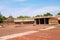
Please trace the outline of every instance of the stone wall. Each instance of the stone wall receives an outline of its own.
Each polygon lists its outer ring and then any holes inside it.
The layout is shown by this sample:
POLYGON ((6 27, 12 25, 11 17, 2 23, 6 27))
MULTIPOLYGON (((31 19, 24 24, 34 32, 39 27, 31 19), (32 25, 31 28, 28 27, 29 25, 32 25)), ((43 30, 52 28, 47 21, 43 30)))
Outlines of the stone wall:
POLYGON ((52 18, 49 19, 49 24, 54 25, 58 24, 58 19, 52 18))

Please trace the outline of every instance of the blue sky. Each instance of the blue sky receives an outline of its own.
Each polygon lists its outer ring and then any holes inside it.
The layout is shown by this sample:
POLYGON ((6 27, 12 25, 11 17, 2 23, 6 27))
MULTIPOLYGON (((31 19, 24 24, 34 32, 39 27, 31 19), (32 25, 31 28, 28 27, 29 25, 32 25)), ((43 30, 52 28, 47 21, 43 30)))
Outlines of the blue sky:
POLYGON ((44 14, 48 12, 49 12, 55 15, 56 14, 59 12, 60 12, 60 0, 0 0, 0 10, 3 15, 7 17, 10 15, 12 15, 14 17, 20 16, 21 15, 26 16, 24 15, 30 16, 34 16, 40 14, 38 15, 43 14, 44 14))

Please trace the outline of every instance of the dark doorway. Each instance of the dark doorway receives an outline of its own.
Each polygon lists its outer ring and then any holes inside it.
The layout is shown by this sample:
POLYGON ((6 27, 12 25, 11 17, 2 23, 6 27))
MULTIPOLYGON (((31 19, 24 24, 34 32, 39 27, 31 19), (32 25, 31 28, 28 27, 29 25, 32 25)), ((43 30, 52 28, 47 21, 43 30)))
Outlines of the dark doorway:
POLYGON ((49 18, 45 18, 45 24, 49 24, 49 18))
POLYGON ((44 24, 44 18, 40 18, 40 24, 44 24))
POLYGON ((59 25, 60 24, 60 20, 58 20, 59 25))
POLYGON ((49 24, 49 18, 42 18, 38 19, 34 19, 36 20, 36 24, 49 24))
POLYGON ((39 24, 39 19, 34 19, 36 20, 36 24, 39 24))
POLYGON ((22 23, 26 24, 33 24, 35 22, 33 21, 29 21, 25 22, 22 23))
POLYGON ((21 24, 21 22, 15 22, 15 24, 21 24))

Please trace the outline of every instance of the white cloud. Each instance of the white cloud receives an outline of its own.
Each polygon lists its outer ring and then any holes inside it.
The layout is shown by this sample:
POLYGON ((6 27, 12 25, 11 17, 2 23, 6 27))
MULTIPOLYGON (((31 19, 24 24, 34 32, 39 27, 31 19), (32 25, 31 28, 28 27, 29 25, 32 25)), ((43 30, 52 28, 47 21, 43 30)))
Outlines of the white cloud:
POLYGON ((47 12, 54 12, 60 10, 60 7, 54 6, 49 6, 51 7, 47 7, 37 8, 34 12, 34 13, 38 13, 42 14, 43 12, 43 14, 47 12))
POLYGON ((53 14, 55 13, 52 13, 57 11, 57 13, 59 9, 60 11, 60 7, 47 7, 37 8, 27 7, 25 8, 18 8, 17 11, 16 9, 14 13, 17 14, 18 12, 19 15, 17 16, 22 15, 26 15, 33 16, 39 14, 43 14, 49 12, 53 14))
POLYGON ((22 8, 24 7, 20 8, 12 8, 4 6, 0 6, 0 12, 1 10, 3 15, 8 16, 12 13, 13 16, 16 17, 22 15, 34 16, 34 15, 47 13, 48 12, 52 13, 57 11, 57 13, 59 9, 60 11, 60 6, 54 6, 44 7, 40 8, 42 7, 36 8, 32 7, 28 6, 30 7, 26 7, 22 8))

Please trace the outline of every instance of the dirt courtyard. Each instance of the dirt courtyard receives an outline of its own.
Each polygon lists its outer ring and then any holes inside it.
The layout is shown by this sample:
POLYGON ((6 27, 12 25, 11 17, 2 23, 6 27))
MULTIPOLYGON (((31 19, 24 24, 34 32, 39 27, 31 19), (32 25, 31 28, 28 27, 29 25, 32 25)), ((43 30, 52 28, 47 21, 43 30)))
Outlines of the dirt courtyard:
POLYGON ((41 32, 43 31, 36 33, 24 36, 20 37, 18 37, 10 39, 8 40, 60 40, 60 32, 54 32, 56 31, 53 32, 49 31, 51 32, 46 31, 48 32, 41 32))
POLYGON ((45 28, 49 26, 45 25, 47 26, 43 25, 35 25, 35 26, 32 24, 27 24, 23 25, 7 25, 6 27, 2 28, 0 28, 0 36, 3 36, 13 34, 23 32, 28 31, 37 30, 41 28, 45 28))
POLYGON ((4 28, 0 28, 0 37, 3 36, 12 34, 21 33, 22 32, 35 30, 39 31, 39 32, 28 35, 20 37, 13 38, 11 39, 7 39, 10 40, 60 40, 60 25, 56 26, 56 28, 55 29, 42 31, 41 31, 37 29, 49 27, 52 25, 35 25, 35 26, 31 24, 27 25, 9 25, 4 28))
POLYGON ((42 31, 38 30, 39 32, 28 35, 20 37, 18 37, 10 39, 8 40, 60 40, 60 27, 59 26, 55 29, 42 31))

